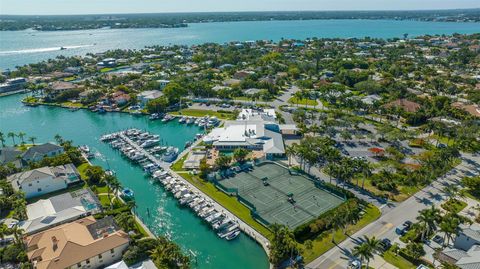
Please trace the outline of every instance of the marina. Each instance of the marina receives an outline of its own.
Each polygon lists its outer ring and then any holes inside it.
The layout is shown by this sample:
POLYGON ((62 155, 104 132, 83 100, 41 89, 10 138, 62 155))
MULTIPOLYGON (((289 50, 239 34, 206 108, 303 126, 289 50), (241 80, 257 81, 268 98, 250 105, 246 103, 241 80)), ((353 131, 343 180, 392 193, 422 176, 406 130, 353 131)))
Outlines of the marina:
MULTIPOLYGON (((239 237, 240 231, 238 221, 228 217, 224 212, 217 209, 211 200, 192 188, 182 179, 173 174, 168 171, 169 167, 168 161, 175 160, 177 154, 175 153, 175 158, 170 156, 173 152, 178 152, 178 149, 171 148, 167 148, 163 156, 156 154, 157 150, 153 146, 159 143, 159 137, 137 129, 127 129, 127 130, 105 135, 100 138, 101 141, 108 143, 114 148, 118 150, 131 161, 141 166, 146 174, 152 177, 154 181, 160 183, 178 201, 180 205, 192 209, 198 217, 202 219, 217 233, 218 237, 229 241, 239 237), (221 222, 221 226, 216 224, 221 222)), ((133 192, 127 188, 122 191, 122 197, 133 199, 133 192)))
MULTIPOLYGON (((268 269, 268 260, 265 252, 259 244, 246 233, 240 233, 235 240, 229 241, 220 238, 205 221, 200 218, 188 207, 183 206, 160 184, 144 172, 141 166, 135 165, 118 150, 113 148, 108 144, 100 141, 102 135, 125 129, 134 128, 141 130, 147 130, 152 134, 158 134, 163 144, 150 148, 163 147, 172 147, 182 149, 187 141, 193 141, 203 130, 196 125, 179 124, 177 119, 164 124, 159 120, 149 120, 147 116, 134 116, 124 113, 112 113, 98 114, 82 109, 72 112, 62 108, 46 106, 31 107, 19 105, 21 100, 25 95, 19 94, 0 98, 0 129, 15 132, 22 131, 37 137, 37 141, 53 141, 56 134, 61 134, 64 139, 72 140, 77 145, 88 145, 90 151, 95 153, 95 158, 90 159, 93 165, 99 165, 115 172, 123 187, 134 191, 135 213, 155 235, 166 235, 181 246, 186 253, 192 253, 197 263, 193 264, 193 268, 230 268, 234 269, 253 268, 268 269), (63 126, 62 131, 55 127, 59 124, 63 126), (250 259, 237 259, 240 255, 250 259)), ((224 212, 229 216, 230 212, 224 212)))

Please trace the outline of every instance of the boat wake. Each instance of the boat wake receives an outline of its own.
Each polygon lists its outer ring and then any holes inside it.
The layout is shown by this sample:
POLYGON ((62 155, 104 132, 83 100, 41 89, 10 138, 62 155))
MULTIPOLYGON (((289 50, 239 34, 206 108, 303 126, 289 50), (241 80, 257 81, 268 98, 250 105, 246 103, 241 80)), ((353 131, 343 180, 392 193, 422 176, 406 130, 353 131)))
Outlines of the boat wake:
POLYGON ((18 50, 4 51, 0 51, 0 55, 7 55, 22 54, 39 53, 56 51, 65 50, 77 49, 82 48, 94 46, 93 44, 89 45, 84 45, 70 46, 56 47, 42 48, 30 49, 18 50))

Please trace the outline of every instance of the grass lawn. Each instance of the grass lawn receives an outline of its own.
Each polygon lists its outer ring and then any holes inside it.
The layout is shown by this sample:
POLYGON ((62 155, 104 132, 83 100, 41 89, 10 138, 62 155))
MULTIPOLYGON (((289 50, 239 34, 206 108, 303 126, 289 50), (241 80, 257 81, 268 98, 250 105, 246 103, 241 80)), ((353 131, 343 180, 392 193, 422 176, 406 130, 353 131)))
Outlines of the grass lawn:
POLYGON ((314 106, 318 105, 318 102, 316 100, 306 99, 299 99, 295 97, 291 97, 288 101, 289 103, 299 105, 307 105, 314 106))
POLYGON ((88 179, 87 178, 86 174, 85 176, 85 171, 90 165, 86 162, 82 164, 77 167, 78 172, 79 170, 80 177, 84 180, 88 179))
POLYGON ((469 190, 465 192, 465 196, 480 202, 480 196, 475 196, 473 192, 469 190))
POLYGON ((64 102, 60 104, 65 107, 69 107, 80 108, 84 106, 80 103, 72 102, 64 102))
POLYGON ((441 207, 446 210, 454 213, 458 213, 464 209, 467 205, 467 203, 466 202, 455 199, 450 199, 445 202, 446 203, 441 204, 441 207))
POLYGON ((385 261, 399 268, 400 269, 404 269, 417 268, 417 266, 412 263, 401 256, 396 254, 389 250, 383 254, 383 257, 385 261))
POLYGON ((220 112, 211 110, 193 109, 182 109, 182 110, 170 113, 170 114, 175 115, 193 116, 195 117, 214 116, 220 119, 231 120, 232 120, 236 119, 237 115, 237 113, 231 112, 220 112))
MULTIPOLYGON (((316 238, 312 240, 313 249, 307 250, 301 243, 301 245, 304 250, 303 256, 306 264, 312 261, 319 256, 323 254, 336 245, 331 242, 332 236, 331 231, 326 231, 320 235, 316 238)), ((380 217, 381 213, 379 209, 373 205, 369 204, 366 208, 366 212, 362 218, 354 225, 349 226, 347 229, 347 234, 353 234, 375 220, 380 217)), ((343 233, 343 229, 339 229, 334 232, 335 234, 335 240, 337 244, 346 239, 348 237, 343 233)))
POLYGON ((370 180, 368 179, 366 180, 365 181, 364 188, 368 191, 372 193, 376 196, 388 195, 391 200, 399 202, 406 200, 409 197, 415 193, 413 189, 414 188, 410 188, 402 186, 400 187, 400 191, 396 194, 390 193, 392 192, 382 191, 373 186, 370 180))
POLYGON ((183 170, 183 165, 185 161, 188 156, 188 154, 185 154, 185 155, 174 163, 171 167, 172 170, 175 171, 183 171, 184 169, 183 170))
POLYGON ((114 68, 108 68, 107 67, 100 69, 100 72, 103 73, 108 72, 114 70, 114 68))
POLYGON ((204 181, 201 179, 188 173, 180 173, 178 174, 187 180, 194 185, 204 193, 233 213, 260 233, 269 239, 271 236, 271 232, 265 227, 253 219, 250 214, 250 209, 245 206, 238 201, 234 196, 230 196, 219 190, 215 187, 212 183, 204 181))

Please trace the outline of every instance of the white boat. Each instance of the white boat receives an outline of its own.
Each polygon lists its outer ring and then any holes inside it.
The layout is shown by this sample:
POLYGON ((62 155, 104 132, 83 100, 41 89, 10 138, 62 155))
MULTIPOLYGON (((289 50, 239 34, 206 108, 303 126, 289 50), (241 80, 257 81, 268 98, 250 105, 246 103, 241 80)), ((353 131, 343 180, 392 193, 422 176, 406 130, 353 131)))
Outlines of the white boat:
POLYGON ((209 216, 205 218, 205 221, 209 222, 207 223, 211 223, 215 220, 221 217, 222 215, 223 214, 219 212, 215 212, 217 213, 212 214, 209 216))
POLYGON ((186 123, 187 120, 186 117, 182 117, 179 119, 179 123, 184 124, 182 123, 186 123))
POLYGON ((147 140, 140 145, 140 147, 145 148, 151 147, 160 143, 159 139, 149 139, 147 140))
POLYGON ((162 157, 163 161, 168 162, 172 162, 177 158, 178 154, 178 148, 170 147, 169 147, 166 152, 162 157))
POLYGON ((229 218, 228 217, 226 218, 220 222, 213 225, 213 229, 215 230, 219 230, 224 228, 231 224, 233 224, 233 221, 229 218))
POLYGON ((236 238, 241 232, 240 230, 236 230, 234 231, 233 231, 226 235, 225 238, 226 240, 230 241, 236 238))
POLYGON ((239 225, 235 223, 231 225, 226 227, 224 230, 216 234, 221 238, 225 238, 229 233, 238 229, 239 227, 239 225))

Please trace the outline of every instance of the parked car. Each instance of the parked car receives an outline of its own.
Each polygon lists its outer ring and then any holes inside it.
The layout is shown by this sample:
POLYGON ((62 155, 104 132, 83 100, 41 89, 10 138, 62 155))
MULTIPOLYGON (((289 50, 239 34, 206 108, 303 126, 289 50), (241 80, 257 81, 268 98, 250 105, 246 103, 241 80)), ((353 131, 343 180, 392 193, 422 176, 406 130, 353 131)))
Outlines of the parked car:
POLYGON ((349 268, 354 269, 360 269, 361 267, 361 262, 357 259, 353 259, 349 261, 349 268))
POLYGON ((444 241, 443 237, 439 235, 435 235, 432 239, 432 241, 436 242, 437 244, 442 245, 444 241))
POLYGON ((408 220, 406 221, 401 225, 397 227, 396 228, 396 233, 400 235, 404 235, 409 229, 410 231, 410 229, 413 224, 411 221, 408 220))
POLYGON ((381 248, 383 251, 387 251, 392 245, 390 239, 386 238, 385 238, 381 240, 379 244, 381 248))

